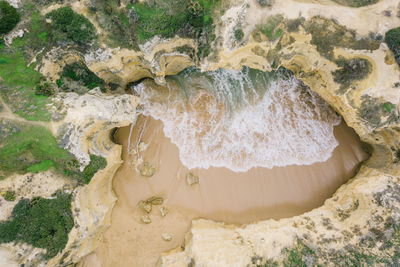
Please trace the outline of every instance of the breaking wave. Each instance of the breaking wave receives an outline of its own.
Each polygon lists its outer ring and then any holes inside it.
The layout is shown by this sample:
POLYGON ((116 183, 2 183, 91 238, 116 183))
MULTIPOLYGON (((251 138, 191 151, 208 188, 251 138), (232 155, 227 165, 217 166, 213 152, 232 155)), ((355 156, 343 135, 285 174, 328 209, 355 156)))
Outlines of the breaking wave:
POLYGON ((237 172, 243 172, 255 167, 271 168, 276 166, 303 165, 326 161, 338 145, 333 132, 334 127, 340 123, 341 119, 325 101, 306 87, 292 75, 285 71, 267 73, 248 68, 236 71, 222 69, 201 73, 198 69, 190 68, 177 75, 168 77, 166 86, 160 86, 149 80, 134 86, 133 90, 140 95, 142 114, 161 120, 164 125, 164 132, 179 149, 180 159, 185 166, 191 169, 196 168, 225 167, 237 172))

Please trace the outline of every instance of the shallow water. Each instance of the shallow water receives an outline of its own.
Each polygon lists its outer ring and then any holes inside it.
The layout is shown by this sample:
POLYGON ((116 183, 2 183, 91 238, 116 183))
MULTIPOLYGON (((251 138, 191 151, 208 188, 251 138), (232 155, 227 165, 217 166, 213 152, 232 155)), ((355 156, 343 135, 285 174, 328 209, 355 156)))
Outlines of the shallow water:
POLYGON ((184 244, 184 235, 189 229, 191 220, 200 217, 238 224, 273 218, 277 219, 298 215, 318 207, 354 174, 359 163, 368 157, 361 148, 357 135, 345 123, 335 126, 341 120, 325 102, 302 86, 295 80, 278 81, 264 76, 268 88, 264 90, 253 81, 240 83, 256 85, 251 89, 238 86, 235 95, 240 95, 246 102, 236 97, 221 95, 222 85, 204 87, 204 77, 196 78, 197 74, 181 81, 176 85, 177 76, 169 83, 169 87, 160 87, 150 82, 143 83, 147 87, 135 88, 142 96, 142 112, 131 131, 129 126, 117 131, 116 138, 123 146, 123 164, 115 176, 113 186, 119 200, 112 213, 112 225, 106 232, 101 246, 83 261, 82 266, 154 266, 162 252, 184 244), (147 225, 140 222, 143 212, 138 207, 138 202, 153 196, 162 196, 170 210, 166 217, 162 217, 157 207, 153 207, 151 214, 152 223, 147 225), (157 166, 157 172, 150 179, 142 176, 134 167, 138 154, 143 160, 157 166), (186 175, 190 172, 199 176, 200 182, 190 187, 186 182, 186 175), (167 243, 160 237, 165 233, 171 234, 174 238, 167 243), (184 83, 191 79, 196 86, 189 88, 184 83), (147 149, 140 151, 141 142, 147 145, 147 149), (244 118, 235 122, 237 116, 244 118))

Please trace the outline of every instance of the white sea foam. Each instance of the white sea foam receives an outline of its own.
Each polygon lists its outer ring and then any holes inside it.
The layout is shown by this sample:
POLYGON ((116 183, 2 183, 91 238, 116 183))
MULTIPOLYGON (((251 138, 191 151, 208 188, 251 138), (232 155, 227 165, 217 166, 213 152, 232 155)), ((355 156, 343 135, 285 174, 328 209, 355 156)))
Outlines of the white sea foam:
POLYGON ((168 88, 163 90, 151 83, 139 84, 134 88, 140 95, 144 114, 162 120, 165 134, 179 149, 180 158, 183 164, 189 168, 225 167, 238 172, 246 171, 254 167, 266 167, 283 166, 295 164, 303 165, 326 161, 331 155, 338 143, 333 134, 333 128, 340 123, 341 119, 320 97, 303 86, 292 76, 273 75, 253 70, 245 69, 241 71, 220 70, 206 74, 190 71, 168 80, 168 88))

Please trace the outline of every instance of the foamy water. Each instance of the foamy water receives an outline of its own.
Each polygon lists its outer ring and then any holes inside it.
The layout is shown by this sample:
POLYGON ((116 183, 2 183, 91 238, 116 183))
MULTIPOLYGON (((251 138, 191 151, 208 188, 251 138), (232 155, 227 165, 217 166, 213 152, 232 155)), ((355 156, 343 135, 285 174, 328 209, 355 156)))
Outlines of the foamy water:
POLYGON ((180 161, 190 169, 196 168, 225 167, 237 172, 244 172, 254 167, 266 167, 285 166, 294 164, 303 165, 326 161, 338 145, 333 133, 333 128, 340 123, 341 119, 321 98, 300 83, 294 76, 280 73, 269 73, 245 68, 240 71, 220 70, 204 73, 193 69, 189 69, 178 75, 167 78, 167 87, 161 87, 149 81, 136 85, 133 89, 140 95, 143 114, 161 120, 164 125, 164 133, 179 149, 180 161))

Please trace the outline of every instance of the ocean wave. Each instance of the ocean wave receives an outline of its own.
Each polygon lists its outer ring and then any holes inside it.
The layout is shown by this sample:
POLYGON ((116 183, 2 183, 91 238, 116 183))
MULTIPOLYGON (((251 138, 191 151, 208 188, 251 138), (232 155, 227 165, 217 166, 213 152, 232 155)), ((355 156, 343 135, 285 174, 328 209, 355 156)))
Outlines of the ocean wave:
POLYGON ((141 83, 133 88, 140 96, 143 114, 161 120, 164 125, 164 133, 179 149, 180 160, 188 169, 216 167, 225 167, 237 172, 244 172, 255 167, 272 168, 276 166, 305 165, 326 161, 338 145, 333 132, 334 127, 340 123, 341 119, 325 101, 302 84, 298 79, 286 72, 269 73, 245 68, 241 71, 221 70, 203 73, 190 68, 179 75, 167 78, 167 87, 161 87, 152 82, 141 83))

